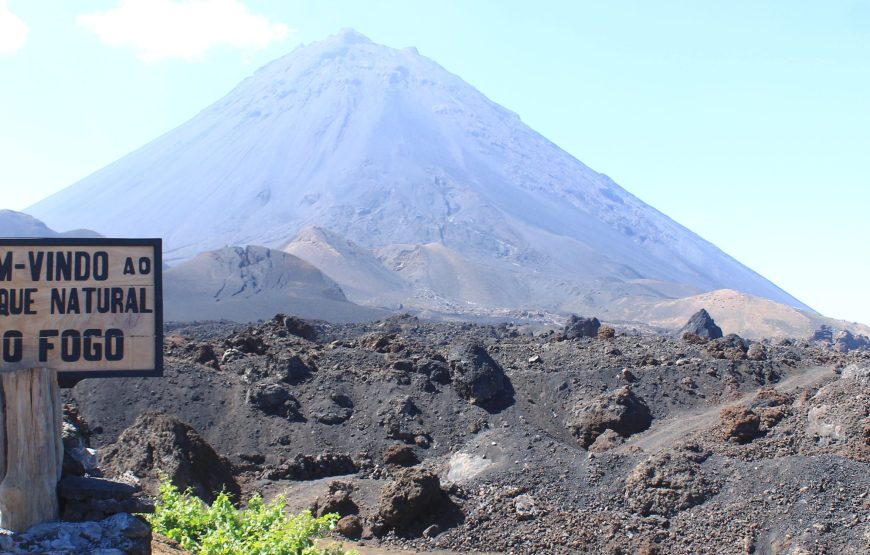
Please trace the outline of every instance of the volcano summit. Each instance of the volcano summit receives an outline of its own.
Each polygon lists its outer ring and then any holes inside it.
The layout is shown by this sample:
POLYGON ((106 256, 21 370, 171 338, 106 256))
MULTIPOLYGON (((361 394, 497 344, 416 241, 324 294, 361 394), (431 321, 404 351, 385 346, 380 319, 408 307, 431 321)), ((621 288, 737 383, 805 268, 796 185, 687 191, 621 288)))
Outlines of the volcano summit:
POLYGON ((323 41, 303 46, 263 67, 220 100, 184 124, 116 162, 31 207, 28 211, 59 230, 86 226, 111 236, 162 236, 170 265, 227 245, 265 245, 304 257, 350 293, 347 298, 360 303, 465 311, 490 308, 598 311, 624 299, 674 299, 727 288, 805 309, 800 301, 568 154, 523 123, 520 118, 412 48, 399 50, 376 44, 354 31, 348 29, 323 41), (391 276, 359 285, 360 271, 346 274, 348 251, 365 260, 370 276, 391 276))

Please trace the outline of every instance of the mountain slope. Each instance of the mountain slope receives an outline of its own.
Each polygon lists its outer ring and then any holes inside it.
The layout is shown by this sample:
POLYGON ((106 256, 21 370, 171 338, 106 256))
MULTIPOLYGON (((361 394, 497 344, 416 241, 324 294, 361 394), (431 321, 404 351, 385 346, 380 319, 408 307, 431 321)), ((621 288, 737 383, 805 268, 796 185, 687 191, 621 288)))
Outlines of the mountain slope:
POLYGON ((291 242, 282 249, 286 253, 292 254, 314 265, 332 279, 340 284, 350 300, 376 306, 395 306, 411 294, 410 287, 400 276, 389 270, 377 259, 373 253, 327 230, 314 226, 307 226, 291 242))
MULTIPOLYGON (((164 237, 167 261, 177 262, 226 244, 287 245, 305 226, 316 225, 364 248, 394 251, 397 245, 427 245, 473 266, 472 271, 488 274, 489 283, 507 283, 509 287, 465 289, 481 293, 475 298, 453 298, 455 302, 497 307, 594 308, 626 295, 659 295, 674 287, 695 293, 729 287, 794 306, 807 307, 759 275, 575 159, 521 122, 518 116, 489 100, 474 88, 413 49, 398 50, 375 44, 352 30, 300 48, 266 66, 188 122, 102 170, 33 206, 31 212, 57 227, 89 226, 117 236, 158 235, 164 237)), ((436 296, 448 296, 458 290, 448 282, 434 284, 436 296)))

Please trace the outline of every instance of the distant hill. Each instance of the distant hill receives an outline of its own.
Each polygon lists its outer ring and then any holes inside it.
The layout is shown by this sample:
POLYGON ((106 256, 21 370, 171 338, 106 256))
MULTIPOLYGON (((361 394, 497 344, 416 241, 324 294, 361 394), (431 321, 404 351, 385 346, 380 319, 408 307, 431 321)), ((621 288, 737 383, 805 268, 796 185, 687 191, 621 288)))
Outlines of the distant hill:
POLYGON ((693 296, 670 300, 648 300, 642 303, 636 299, 616 304, 600 315, 606 319, 636 321, 669 329, 677 329, 685 323, 691 315, 702 308, 706 309, 725 333, 735 333, 745 338, 781 337, 808 338, 822 325, 827 325, 836 330, 847 329, 863 335, 870 335, 870 326, 825 317, 813 312, 792 307, 732 290, 718 290, 693 296))
POLYGON ((164 318, 170 321, 226 319, 242 322, 270 318, 279 312, 305 317, 341 322, 374 320, 385 315, 385 311, 358 306, 348 301, 340 287, 310 264, 292 255, 263 247, 250 246, 246 247, 227 247, 201 254, 190 260, 164 272, 164 318))
POLYGON ((76 229, 60 233, 50 228, 42 221, 26 213, 5 209, 0 210, 0 237, 25 237, 38 238, 61 237, 69 237, 92 238, 101 237, 100 234, 89 229, 76 229))

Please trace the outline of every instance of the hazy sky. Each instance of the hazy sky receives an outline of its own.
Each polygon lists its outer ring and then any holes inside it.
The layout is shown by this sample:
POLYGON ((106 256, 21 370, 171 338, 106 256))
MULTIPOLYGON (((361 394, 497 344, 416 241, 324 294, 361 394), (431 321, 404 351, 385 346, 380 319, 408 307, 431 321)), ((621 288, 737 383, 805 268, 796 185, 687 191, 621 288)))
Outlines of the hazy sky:
POLYGON ((221 96, 263 64, 295 48, 351 26, 377 42, 396 47, 413 46, 520 116, 525 122, 588 165, 614 178, 620 185, 709 240, 826 315, 870 323, 870 252, 870 168, 870 0, 696 1, 457 1, 23 0, 0 0, 0 208, 22 209, 172 129, 221 96))

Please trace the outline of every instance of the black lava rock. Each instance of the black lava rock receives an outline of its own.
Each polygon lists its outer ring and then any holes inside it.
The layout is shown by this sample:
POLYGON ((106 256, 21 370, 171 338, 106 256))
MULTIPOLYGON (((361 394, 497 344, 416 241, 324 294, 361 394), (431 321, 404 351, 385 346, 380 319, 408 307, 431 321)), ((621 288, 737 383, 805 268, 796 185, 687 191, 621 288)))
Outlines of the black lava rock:
POLYGON ((699 337, 707 339, 716 339, 724 337, 721 329, 705 309, 701 309, 690 317, 686 324, 679 331, 678 335, 681 336, 686 333, 693 334, 699 337))
POLYGON ((454 387, 460 396, 476 404, 483 403, 495 399, 507 391, 509 381, 500 365, 494 361, 482 346, 474 344, 469 344, 452 350, 449 359, 451 370, 451 375, 454 387))
POLYGON ((571 315, 566 324, 564 330, 564 335, 566 339, 571 339, 587 337, 596 338, 601 325, 599 320, 595 317, 591 318, 580 317, 576 315, 571 315))

